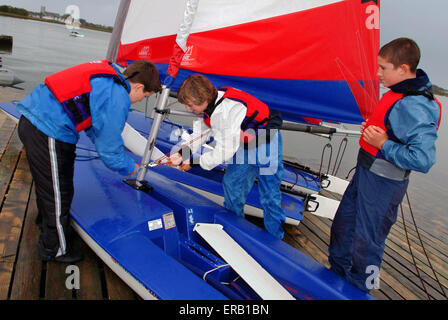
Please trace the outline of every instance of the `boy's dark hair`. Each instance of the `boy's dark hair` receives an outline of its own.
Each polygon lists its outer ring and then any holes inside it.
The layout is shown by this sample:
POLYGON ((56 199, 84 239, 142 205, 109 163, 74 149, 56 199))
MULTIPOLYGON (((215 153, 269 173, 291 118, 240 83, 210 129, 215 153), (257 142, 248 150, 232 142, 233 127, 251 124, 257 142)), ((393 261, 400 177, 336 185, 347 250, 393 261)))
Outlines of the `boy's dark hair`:
POLYGON ((407 38, 399 38, 390 42, 385 45, 380 49, 379 56, 380 56, 388 61, 393 64, 395 68, 399 67, 400 65, 405 64, 409 65, 411 72, 415 73, 421 57, 420 50, 417 44, 414 40, 407 38))
POLYGON ((124 76, 127 77, 130 82, 143 84, 146 92, 154 92, 156 93, 162 90, 159 73, 156 67, 150 62, 146 60, 137 60, 128 66, 123 73, 124 76))
POLYGON ((177 97, 179 102, 183 104, 192 103, 199 105, 205 102, 210 103, 217 94, 217 89, 206 77, 201 74, 195 74, 188 77, 181 85, 178 91, 177 97))

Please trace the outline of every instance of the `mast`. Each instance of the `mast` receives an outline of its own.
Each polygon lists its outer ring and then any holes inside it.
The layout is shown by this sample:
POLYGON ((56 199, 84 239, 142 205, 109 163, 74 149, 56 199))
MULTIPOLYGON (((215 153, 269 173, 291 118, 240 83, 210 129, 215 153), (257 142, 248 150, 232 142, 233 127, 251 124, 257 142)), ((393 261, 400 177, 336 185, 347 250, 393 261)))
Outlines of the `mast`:
POLYGON ((121 0, 121 2, 117 14, 114 25, 106 56, 106 59, 115 63, 117 55, 124 24, 126 19, 130 4, 131 0, 121 0))
MULTIPOLYGON (((155 110, 155 114, 153 122, 143 158, 143 163, 149 163, 153 151, 160 126, 163 120, 163 116, 166 112, 166 108, 172 84, 173 84, 179 70, 181 61, 186 50, 186 44, 198 5, 199 0, 187 0, 185 7, 184 15, 182 23, 180 24, 169 65, 168 71, 169 75, 165 79, 162 91, 158 99, 155 110)), ((143 188, 145 183, 144 179, 147 171, 147 166, 140 166, 136 182, 137 188, 143 188)))

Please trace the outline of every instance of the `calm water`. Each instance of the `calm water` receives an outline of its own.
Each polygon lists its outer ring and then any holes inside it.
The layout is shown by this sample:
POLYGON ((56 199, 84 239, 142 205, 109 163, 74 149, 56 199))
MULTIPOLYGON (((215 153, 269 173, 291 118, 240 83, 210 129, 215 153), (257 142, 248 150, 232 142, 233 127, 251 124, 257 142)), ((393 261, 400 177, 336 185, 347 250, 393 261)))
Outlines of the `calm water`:
MULTIPOLYGON (((0 34, 12 35, 14 40, 12 55, 2 55, 4 67, 11 69, 27 82, 18 85, 24 89, 24 93, 28 93, 48 75, 59 70, 87 61, 105 58, 109 40, 111 34, 89 30, 81 29, 85 37, 79 38, 70 37, 64 26, 55 24, 9 18, 0 16, 0 34)), ((444 184, 448 179, 447 111, 444 113, 443 124, 439 131, 439 138, 437 144, 437 163, 428 174, 413 173, 408 191, 415 217, 419 226, 430 233, 436 234, 448 243, 448 219, 447 210, 448 206, 445 201, 448 194, 448 186, 444 184)), ((284 154, 293 157, 317 170, 319 169, 323 147, 330 142, 333 147, 333 162, 336 156, 342 137, 336 136, 330 141, 325 138, 299 133, 284 132, 284 154)), ((344 178, 355 164, 358 147, 356 138, 350 136, 343 161, 337 175, 344 178)), ((448 98, 440 97, 444 106, 448 106, 448 98)), ((190 120, 171 118, 175 121, 179 120, 185 124, 189 124, 190 120)), ((329 153, 325 154, 324 169, 327 165, 329 153)), ((143 111, 146 104, 140 104, 135 107, 143 111)), ((147 104, 152 107, 153 99, 147 104)), ((358 125, 350 128, 358 129, 358 125)))

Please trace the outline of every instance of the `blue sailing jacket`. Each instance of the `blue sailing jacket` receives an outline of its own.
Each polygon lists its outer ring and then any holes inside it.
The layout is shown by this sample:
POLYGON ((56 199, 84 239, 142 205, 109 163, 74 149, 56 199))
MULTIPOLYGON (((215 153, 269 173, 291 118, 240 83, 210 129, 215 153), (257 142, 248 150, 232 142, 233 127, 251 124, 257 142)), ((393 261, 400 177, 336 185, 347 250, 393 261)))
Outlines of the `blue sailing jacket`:
MULTIPOLYGON (((130 174, 134 170, 135 164, 134 160, 126 154, 121 134, 128 115, 131 103, 128 93, 124 87, 109 77, 98 77, 90 80, 91 87, 90 98, 90 109, 92 117, 92 127, 85 131, 94 144, 101 159, 108 168, 124 175, 130 174)), ((39 85, 17 105, 17 110, 40 130, 48 136, 60 141, 73 144, 78 143, 79 135, 74 125, 55 97, 46 85, 39 85)))
MULTIPOLYGON (((390 110, 388 121, 393 133, 394 137, 386 141, 383 146, 381 152, 386 159, 402 169, 419 171, 425 173, 433 166, 436 161, 436 151, 435 142, 437 138, 437 132, 440 115, 440 108, 436 102, 422 95, 410 95, 399 100, 390 110)), ((416 79, 408 79, 389 88, 396 93, 405 93, 407 89, 422 91, 426 89, 431 89, 432 85, 428 77, 424 71, 419 68, 416 79)), ((388 136, 392 133, 388 131, 388 136)))

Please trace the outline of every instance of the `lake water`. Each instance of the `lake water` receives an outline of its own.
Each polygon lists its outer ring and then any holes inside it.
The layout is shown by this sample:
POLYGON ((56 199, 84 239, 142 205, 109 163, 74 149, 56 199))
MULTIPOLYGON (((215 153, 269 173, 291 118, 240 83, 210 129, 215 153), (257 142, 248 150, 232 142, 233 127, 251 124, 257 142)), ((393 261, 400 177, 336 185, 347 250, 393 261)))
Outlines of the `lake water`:
MULTIPOLYGON (((71 66, 88 61, 105 58, 111 34, 84 29, 80 31, 86 36, 82 38, 70 37, 64 25, 27 20, 23 20, 0 16, 0 34, 13 35, 13 51, 11 55, 2 55, 4 68, 11 69, 26 82, 17 86, 24 88, 23 93, 29 93, 37 84, 42 83, 47 75, 71 66)), ((418 226, 448 243, 448 219, 446 199, 448 188, 445 184, 448 180, 448 145, 447 112, 444 112, 437 145, 437 162, 428 174, 412 173, 408 192, 413 210, 418 226)), ((322 151, 325 145, 330 142, 333 147, 333 162, 337 154, 339 145, 343 137, 339 136, 333 137, 331 141, 325 138, 296 132, 283 132, 284 142, 284 154, 294 158, 316 170, 320 167, 322 151)), ((346 152, 337 175, 344 178, 355 165, 358 146, 356 137, 349 137, 346 152)), ((170 118, 174 121, 179 121, 185 124, 190 124, 190 119, 170 118)), ((439 97, 444 107, 448 106, 448 98, 439 97)), ((145 104, 141 103, 134 107, 144 111, 145 104)), ((325 154, 324 169, 328 163, 328 153, 325 154)), ((148 104, 151 108, 154 102, 151 98, 148 104)), ((358 129, 358 126, 352 126, 348 129, 358 129)), ((178 104, 175 109, 183 109, 178 104)), ((410 214, 405 209, 405 215, 410 214)))

